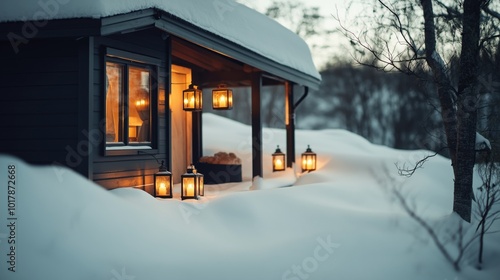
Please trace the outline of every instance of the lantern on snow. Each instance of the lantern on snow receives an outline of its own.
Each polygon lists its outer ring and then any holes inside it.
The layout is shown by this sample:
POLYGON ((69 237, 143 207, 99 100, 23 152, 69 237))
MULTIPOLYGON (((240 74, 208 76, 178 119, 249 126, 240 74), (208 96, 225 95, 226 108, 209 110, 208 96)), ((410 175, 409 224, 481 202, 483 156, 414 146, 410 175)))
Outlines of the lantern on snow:
POLYGON ((187 199, 198 199, 197 194, 199 187, 199 177, 195 172, 194 166, 190 165, 187 169, 187 172, 181 175, 181 198, 182 200, 187 199))
POLYGON ((312 151, 309 145, 308 146, 305 152, 301 154, 302 168, 302 172, 308 171, 306 172, 308 172, 316 170, 317 155, 313 152, 312 151))
MULTIPOLYGON (((198 183, 197 190, 199 196, 204 196, 204 175, 200 173, 199 174, 195 168, 194 171, 198 179, 198 183)), ((194 168, 194 166, 192 167, 194 168)))
POLYGON ((285 169, 285 154, 280 150, 279 145, 278 145, 275 151, 272 155, 273 172, 278 171, 284 171, 285 169))
POLYGON ((172 198, 172 176, 171 172, 167 171, 167 169, 164 165, 164 161, 162 161, 158 172, 154 174, 154 195, 155 197, 166 198, 172 198))

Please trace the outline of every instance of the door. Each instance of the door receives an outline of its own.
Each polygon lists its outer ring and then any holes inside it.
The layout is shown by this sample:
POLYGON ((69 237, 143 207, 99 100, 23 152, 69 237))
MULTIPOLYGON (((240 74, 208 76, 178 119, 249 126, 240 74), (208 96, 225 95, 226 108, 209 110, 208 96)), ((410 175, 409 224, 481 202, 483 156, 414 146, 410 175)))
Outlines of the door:
POLYGON ((175 65, 172 65, 172 80, 170 100, 170 105, 172 120, 172 149, 171 153, 172 157, 172 173, 173 183, 180 183, 180 178, 181 174, 185 173, 188 165, 192 163, 192 113, 183 110, 183 90, 187 89, 191 81, 191 69, 175 65))

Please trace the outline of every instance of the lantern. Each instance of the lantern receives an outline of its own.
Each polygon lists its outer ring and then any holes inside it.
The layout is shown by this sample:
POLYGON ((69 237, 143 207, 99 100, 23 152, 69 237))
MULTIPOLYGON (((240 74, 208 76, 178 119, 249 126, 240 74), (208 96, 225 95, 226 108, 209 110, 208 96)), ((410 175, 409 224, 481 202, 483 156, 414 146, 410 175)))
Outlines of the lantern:
POLYGON ((284 171, 285 169, 285 155, 280 149, 278 144, 276 151, 272 154, 273 172, 278 171, 284 171))
POLYGON ((226 85, 220 85, 219 88, 212 90, 212 108, 216 110, 228 110, 232 109, 233 103, 233 96, 232 89, 229 89, 224 86, 226 85))
POLYGON ((302 163, 302 172, 308 171, 306 172, 308 172, 316 170, 316 161, 317 157, 316 153, 312 152, 312 151, 309 145, 308 146, 306 150, 302 155, 301 157, 302 163))
POLYGON ((187 168, 187 172, 182 175, 181 176, 181 198, 182 200, 187 199, 197 199, 197 193, 199 186, 199 181, 200 181, 199 177, 195 172, 194 166, 192 165, 187 168))
POLYGON ((204 196, 204 175, 200 173, 197 172, 197 170, 194 165, 191 165, 192 169, 193 169, 193 173, 197 176, 198 183, 197 188, 197 192, 198 196, 204 196))
POLYGON ((190 84, 188 89, 184 90, 183 93, 183 109, 186 111, 201 111, 202 109, 202 91, 192 84, 190 84))
POLYGON ((195 172, 197 173, 196 174, 198 178, 198 195, 200 196, 204 196, 204 175, 200 173, 195 172))
POLYGON ((154 174, 154 197, 168 198, 172 198, 172 175, 167 169, 164 165, 164 161, 162 161, 158 172, 154 174))

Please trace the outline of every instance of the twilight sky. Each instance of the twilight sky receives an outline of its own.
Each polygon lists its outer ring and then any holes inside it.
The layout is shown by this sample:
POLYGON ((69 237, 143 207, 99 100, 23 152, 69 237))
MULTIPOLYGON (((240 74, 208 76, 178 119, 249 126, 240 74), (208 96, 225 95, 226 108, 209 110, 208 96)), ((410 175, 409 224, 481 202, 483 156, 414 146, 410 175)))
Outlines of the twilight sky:
MULTIPOLYGON (((319 38, 314 38, 306 40, 310 47, 316 66, 320 68, 329 61, 331 57, 335 56, 340 57, 349 55, 350 51, 347 40, 343 36, 332 34, 333 35, 323 36, 319 38), (312 48, 313 44, 320 45, 326 45, 330 47, 326 49, 320 48, 312 48)), ((348 0, 297 0, 303 3, 308 7, 320 7, 320 13, 324 16, 325 20, 322 27, 332 30, 333 29, 337 29, 339 26, 338 22, 332 16, 338 14, 343 21, 346 21, 345 11, 348 4, 352 1, 348 0)), ((272 4, 273 0, 236 0, 260 12, 264 13, 266 8, 272 4)), ((351 9, 351 14, 354 14, 353 9, 351 9)), ((354 2, 361 2, 358 0, 354 0, 354 2)))

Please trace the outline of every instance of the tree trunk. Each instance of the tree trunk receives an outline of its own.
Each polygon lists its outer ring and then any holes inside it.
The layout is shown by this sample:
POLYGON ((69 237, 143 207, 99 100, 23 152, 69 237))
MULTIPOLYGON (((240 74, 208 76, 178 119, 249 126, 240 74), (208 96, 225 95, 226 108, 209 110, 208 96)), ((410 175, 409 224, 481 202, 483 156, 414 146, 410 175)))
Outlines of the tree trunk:
POLYGON ((458 122, 457 126, 458 136, 458 140, 456 149, 457 165, 456 172, 461 176, 456 176, 454 191, 454 199, 453 210, 462 217, 465 221, 470 222, 471 218, 471 205, 473 193, 472 187, 473 179, 473 169, 475 161, 475 145, 478 96, 477 79, 479 55, 480 17, 482 0, 464 0, 462 43, 460 62, 458 92, 458 122))
POLYGON ((453 88, 445 65, 436 50, 436 39, 433 8, 431 0, 420 0, 423 10, 426 53, 426 62, 432 70, 435 81, 438 86, 438 93, 448 146, 453 167, 455 180, 454 185, 454 193, 453 210, 465 221, 470 222, 471 214, 473 168, 475 159, 475 139, 477 115, 477 73, 479 53, 479 38, 480 10, 483 0, 464 0, 462 47, 460 61, 459 83, 457 97, 458 105, 455 109, 453 88))
POLYGON ((457 176, 456 163, 457 129, 457 117, 453 99, 453 90, 446 66, 444 64, 436 49, 436 27, 434 21, 434 14, 431 0, 421 0, 424 18, 424 26, 426 58, 426 62, 432 70, 434 81, 437 85, 437 91, 441 108, 441 114, 443 121, 449 151, 455 176, 457 176))

